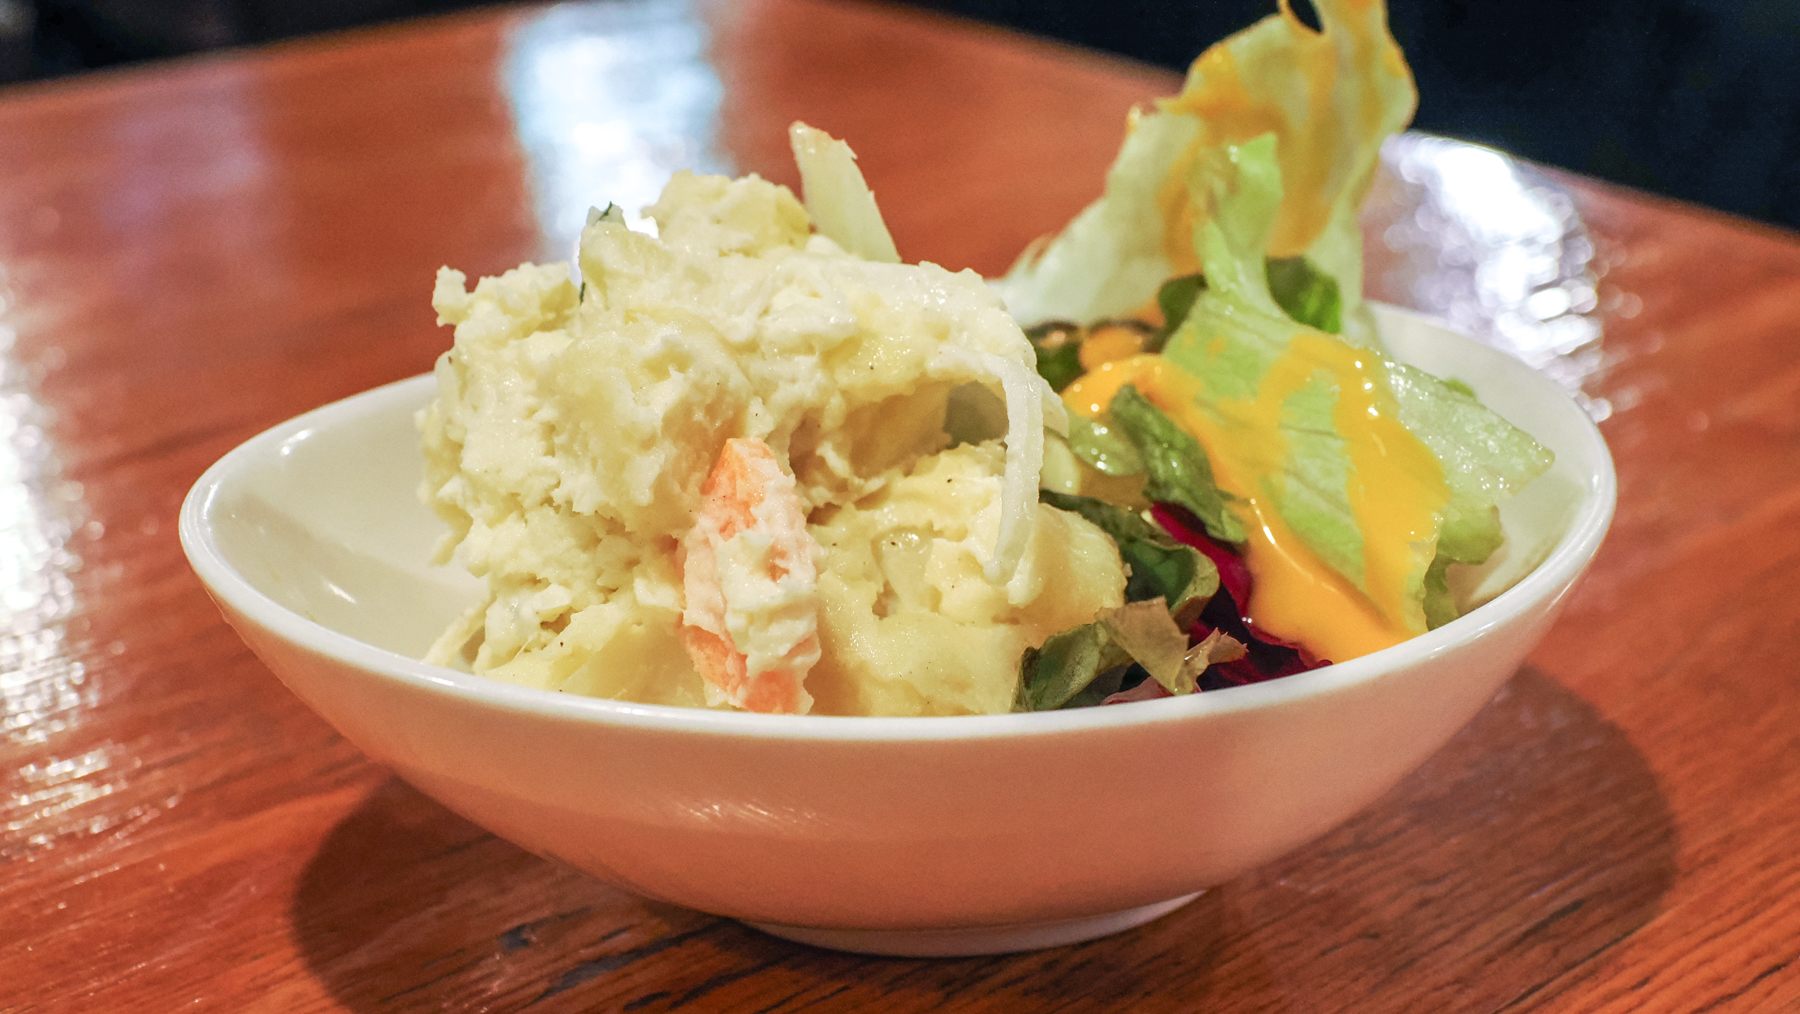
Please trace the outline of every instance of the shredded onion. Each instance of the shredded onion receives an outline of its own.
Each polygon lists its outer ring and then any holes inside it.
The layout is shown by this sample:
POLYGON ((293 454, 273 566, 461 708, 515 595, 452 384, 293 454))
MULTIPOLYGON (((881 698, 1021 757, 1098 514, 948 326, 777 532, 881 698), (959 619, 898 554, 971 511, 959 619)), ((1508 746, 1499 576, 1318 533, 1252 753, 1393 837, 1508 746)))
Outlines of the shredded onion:
POLYGON ((1045 399, 1040 389, 1049 390, 1042 378, 1019 363, 994 354, 958 348, 942 348, 937 356, 957 374, 991 385, 997 381, 1007 419, 1002 486, 1001 515, 994 551, 984 563, 985 578, 998 585, 1009 579, 1021 561, 1032 536, 1044 448, 1045 399))

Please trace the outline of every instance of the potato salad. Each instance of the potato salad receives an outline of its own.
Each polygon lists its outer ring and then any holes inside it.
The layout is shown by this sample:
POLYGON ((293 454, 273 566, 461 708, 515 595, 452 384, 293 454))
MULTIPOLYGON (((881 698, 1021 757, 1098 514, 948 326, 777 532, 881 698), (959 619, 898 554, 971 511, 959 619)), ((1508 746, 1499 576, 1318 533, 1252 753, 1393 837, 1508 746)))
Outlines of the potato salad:
POLYGON ((425 498, 449 527, 440 552, 485 581, 487 595, 437 641, 430 659, 519 684, 636 701, 797 713, 913 715, 1005 712, 1013 707, 1022 652, 1123 602, 1125 570, 1112 540, 1086 519, 1038 501, 1044 435, 1067 427, 1062 403, 1036 371, 1033 345, 978 275, 901 262, 847 147, 801 124, 791 132, 809 204, 765 179, 677 174, 647 213, 655 231, 630 229, 617 208, 593 213, 581 237, 578 278, 564 264, 524 266, 470 286, 459 271, 441 271, 432 303, 455 339, 437 363, 438 396, 419 418, 426 466, 425 498))

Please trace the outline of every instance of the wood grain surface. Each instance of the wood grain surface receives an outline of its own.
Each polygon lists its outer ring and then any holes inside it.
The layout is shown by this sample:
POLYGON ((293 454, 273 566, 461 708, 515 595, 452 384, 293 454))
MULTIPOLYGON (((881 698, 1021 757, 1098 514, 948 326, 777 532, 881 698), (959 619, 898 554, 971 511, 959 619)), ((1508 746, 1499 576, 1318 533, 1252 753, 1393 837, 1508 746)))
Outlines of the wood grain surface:
POLYGON ((593 7, 514 8, 0 93, 0 1010, 351 1009, 963 1008, 1789 1010, 1800 1008, 1800 250, 1795 237, 1521 165, 1477 148, 1412 136, 1395 145, 1370 203, 1370 288, 1380 297, 1446 314, 1557 374, 1601 417, 1621 474, 1619 517, 1593 571, 1533 660, 1448 748, 1348 826, 1148 927, 1086 945, 1015 957, 927 962, 865 959, 789 945, 727 921, 651 904, 533 857, 454 816, 363 759, 281 687, 222 622, 182 559, 173 525, 180 497, 207 464, 254 431, 322 402, 424 369, 447 340, 426 304, 432 270, 446 261, 477 273, 564 252, 586 202, 640 202, 668 170, 692 162, 793 181, 782 128, 800 117, 852 140, 907 256, 993 272, 1094 194, 1131 104, 1172 88, 1174 76, 899 8, 786 0, 711 6, 644 0, 593 7))

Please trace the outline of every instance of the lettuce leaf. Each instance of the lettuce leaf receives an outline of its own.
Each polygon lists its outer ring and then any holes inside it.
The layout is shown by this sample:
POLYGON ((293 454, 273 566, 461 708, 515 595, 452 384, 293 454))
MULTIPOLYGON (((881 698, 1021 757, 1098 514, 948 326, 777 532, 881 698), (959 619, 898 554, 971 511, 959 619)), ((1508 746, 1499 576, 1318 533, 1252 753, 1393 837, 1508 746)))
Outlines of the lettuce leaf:
MULTIPOLYGON (((1159 287, 1156 300, 1164 321, 1162 331, 1159 337, 1162 343, 1182 323, 1205 284, 1204 276, 1197 273, 1168 279, 1159 287)), ((1160 351, 1161 343, 1155 351, 1160 351)))
POLYGON ((1131 662, 1129 654, 1112 639, 1102 619, 1049 637, 1041 646, 1027 650, 1021 661, 1021 678, 1014 704, 1014 711, 1042 711, 1096 703, 1119 690, 1131 662))
POLYGON ((1125 691, 1125 701, 1196 693, 1199 679, 1211 665, 1235 661, 1245 656, 1245 645, 1221 631, 1212 631, 1196 645, 1189 646, 1188 635, 1156 600, 1129 603, 1106 613, 1092 623, 1050 637, 1041 647, 1027 651, 1021 663, 1021 682, 1014 709, 1022 711, 1045 710, 1112 702, 1140 667, 1145 676, 1140 687, 1125 691))
POLYGON ((1028 249, 999 284, 1011 311, 1025 322, 1059 317, 1083 322, 1134 312, 1150 302, 1165 279, 1205 271, 1210 284, 1216 267, 1189 242, 1208 210, 1191 202, 1188 184, 1200 152, 1274 133, 1278 138, 1281 176, 1289 181, 1288 194, 1265 233, 1262 254, 1279 259, 1305 256, 1318 271, 1335 279, 1341 294, 1344 331, 1357 344, 1367 344, 1374 334, 1362 296, 1361 239, 1355 216, 1376 167, 1381 142, 1410 121, 1418 96, 1403 56, 1388 30, 1385 4, 1379 0, 1313 0, 1322 29, 1314 31, 1287 7, 1209 48, 1192 63, 1181 93, 1133 115, 1101 196, 1054 237, 1028 249))
POLYGON ((1092 498, 1042 490, 1039 500, 1059 509, 1077 513, 1113 538, 1129 571, 1125 596, 1128 602, 1161 598, 1177 621, 1190 622, 1218 590, 1219 579, 1216 567, 1204 554, 1184 544, 1135 511, 1092 498))
POLYGON ((1246 537, 1241 521, 1226 507, 1226 497, 1218 489, 1205 453, 1198 441, 1155 407, 1132 385, 1122 387, 1109 405, 1107 415, 1130 438, 1140 452, 1147 475, 1144 495, 1152 501, 1178 505, 1198 519, 1210 535, 1225 542, 1242 543, 1246 537))
POLYGON ((1137 475, 1145 471, 1145 462, 1136 445, 1105 420, 1091 420, 1083 416, 1071 414, 1069 420, 1068 445, 1077 458, 1102 474, 1117 477, 1137 475))
POLYGON ((1428 627, 1438 627, 1459 614, 1448 587, 1448 567, 1453 564, 1481 564, 1504 542, 1497 501, 1546 472, 1554 459, 1550 451, 1484 407, 1464 383, 1447 381, 1405 364, 1394 364, 1388 372, 1389 383, 1398 402, 1400 421, 1421 439, 1442 464, 1452 497, 1442 518, 1434 558, 1425 575, 1423 605, 1428 627))
MULTIPOLYGON (((1183 661, 1183 666, 1197 677, 1213 665, 1227 665, 1243 659, 1247 656, 1246 645, 1222 631, 1213 630, 1189 650, 1183 661)), ((1142 680, 1137 686, 1109 694, 1099 702, 1107 705, 1157 699, 1175 696, 1163 684, 1152 678, 1142 680)))
MULTIPOLYGON (((1276 138, 1269 136, 1203 153, 1192 182, 1195 202, 1208 209, 1195 236, 1208 267, 1208 283, 1165 348, 1165 358, 1201 381, 1196 407, 1221 425, 1224 439, 1261 442, 1282 448, 1276 473, 1259 477, 1260 489, 1240 493, 1260 496, 1319 559, 1359 589, 1368 590, 1365 540, 1348 500, 1354 469, 1334 409, 1341 393, 1322 362, 1303 357, 1306 382, 1296 386, 1281 405, 1278 440, 1247 431, 1263 417, 1228 410, 1229 405, 1256 397, 1264 378, 1296 341, 1307 340, 1309 350, 1342 348, 1342 340, 1296 322, 1271 294, 1263 255, 1282 200, 1276 138)), ((1497 501, 1547 469, 1550 453, 1459 388, 1414 368, 1389 361, 1371 351, 1345 353, 1370 364, 1369 378, 1386 386, 1399 422, 1437 458, 1449 494, 1431 538, 1408 548, 1402 587, 1412 603, 1406 615, 1390 617, 1411 630, 1454 616, 1445 578, 1450 563, 1480 563, 1500 544, 1497 501)))
POLYGON ((1037 372, 1054 391, 1060 392, 1085 371, 1080 359, 1081 334, 1079 328, 1060 322, 1037 324, 1024 330, 1035 354, 1037 372))
POLYGON ((1218 588, 1218 570, 1204 554, 1181 543, 1136 512, 1098 500, 1046 491, 1040 493, 1043 503, 1082 515, 1114 539, 1129 570, 1125 605, 1104 612, 1093 621, 1055 635, 1023 655, 1015 708, 1026 711, 1096 704, 1118 691, 1136 667, 1171 694, 1194 693, 1199 676, 1213 659, 1216 643, 1196 655, 1189 645, 1187 632, 1218 588))
POLYGON ((1144 600, 1108 610, 1092 622, 1049 637, 1039 648, 1028 649, 1021 661, 1021 679, 1014 710, 1033 711, 1097 704, 1120 690, 1136 666, 1171 694, 1194 693, 1204 664, 1197 669, 1189 661, 1188 637, 1159 600, 1144 600))
POLYGON ((1162 246, 1163 194, 1167 191, 1170 169, 1199 138, 1200 125, 1193 117, 1135 113, 1119 153, 1108 173, 1102 196, 1072 219, 1056 238, 1034 244, 997 284, 1010 311, 1024 324, 1057 319, 1089 323, 1105 318, 1131 315, 1148 303, 1164 280, 1176 274, 1162 246))
POLYGON ((1343 330, 1342 302, 1341 291, 1335 279, 1319 270, 1304 257, 1267 259, 1265 266, 1266 281, 1275 300, 1289 318, 1318 330, 1336 334, 1343 330))

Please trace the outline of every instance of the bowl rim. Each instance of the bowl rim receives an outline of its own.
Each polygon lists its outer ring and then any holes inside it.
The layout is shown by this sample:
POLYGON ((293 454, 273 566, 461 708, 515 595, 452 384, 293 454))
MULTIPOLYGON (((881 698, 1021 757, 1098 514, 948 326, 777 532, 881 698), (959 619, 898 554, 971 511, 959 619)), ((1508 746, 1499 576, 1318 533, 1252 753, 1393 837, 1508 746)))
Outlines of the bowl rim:
POLYGON ((201 474, 182 501, 178 537, 195 573, 219 604, 289 643, 356 670, 465 703, 580 725, 650 727, 670 732, 797 741, 935 741, 1053 735, 1194 720, 1203 716, 1277 707, 1289 701, 1329 694, 1451 653, 1569 588, 1591 561, 1609 528, 1616 505, 1617 481, 1611 454, 1595 423, 1556 382, 1506 352, 1470 338, 1439 319, 1403 308, 1380 305, 1382 313, 1437 328, 1491 361, 1483 366, 1526 376, 1526 382, 1555 390, 1562 418, 1551 425, 1575 427, 1572 435, 1595 465, 1566 531, 1541 561, 1506 590, 1449 623, 1369 655, 1271 681, 1121 706, 991 715, 903 717, 882 716, 775 715, 629 702, 516 685, 426 662, 358 640, 289 609, 262 592, 229 563, 216 540, 210 519, 221 492, 250 466, 324 426, 412 400, 434 380, 431 373, 419 374, 341 398, 265 429, 227 452, 201 474))

